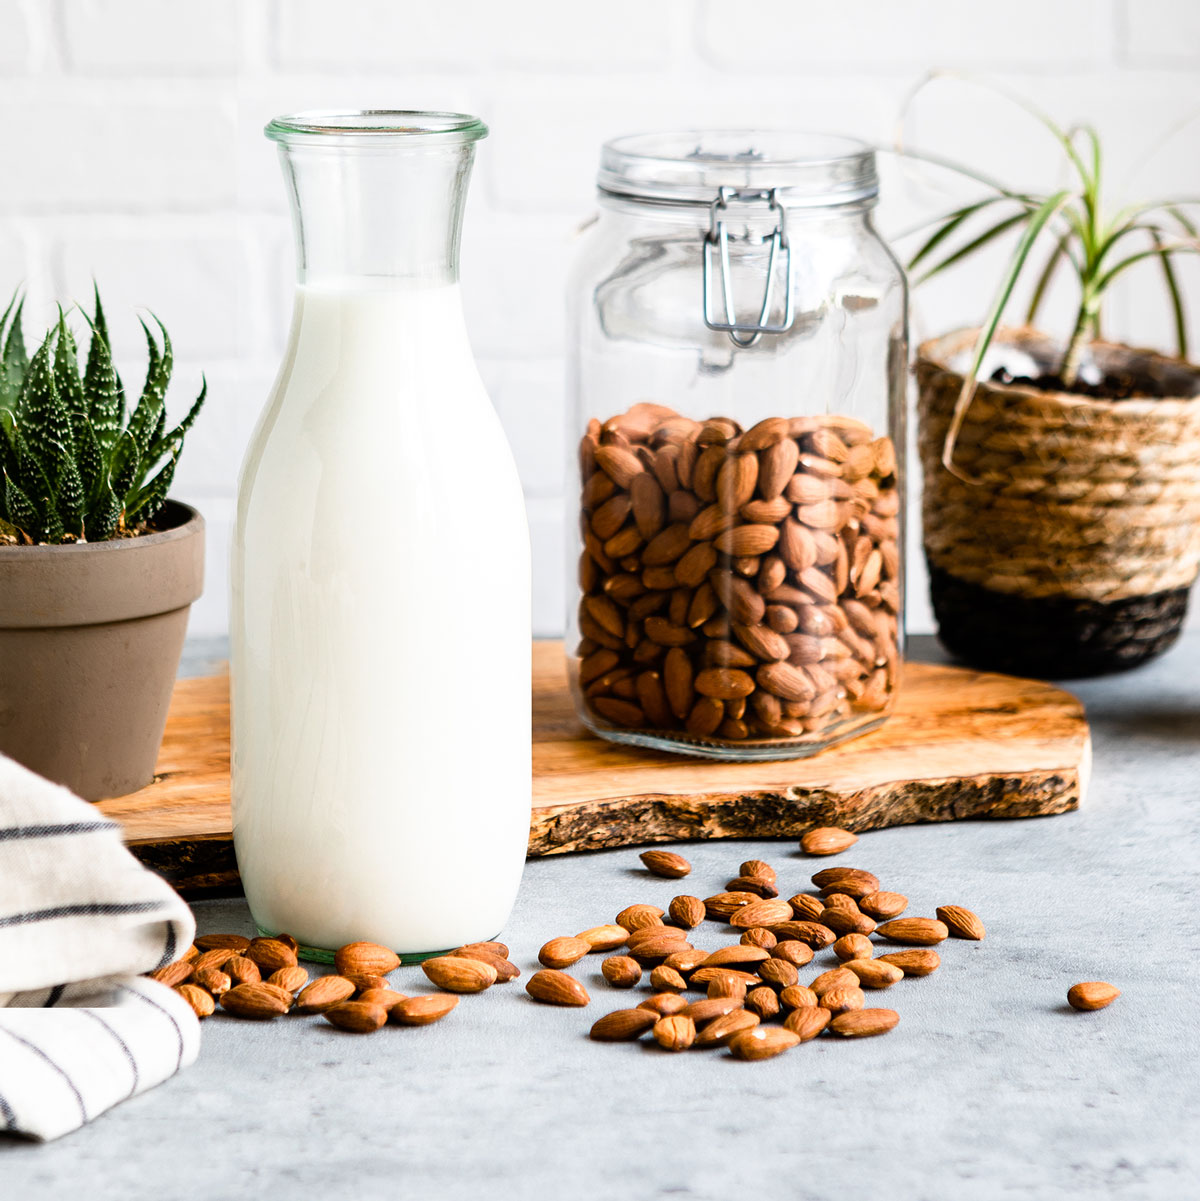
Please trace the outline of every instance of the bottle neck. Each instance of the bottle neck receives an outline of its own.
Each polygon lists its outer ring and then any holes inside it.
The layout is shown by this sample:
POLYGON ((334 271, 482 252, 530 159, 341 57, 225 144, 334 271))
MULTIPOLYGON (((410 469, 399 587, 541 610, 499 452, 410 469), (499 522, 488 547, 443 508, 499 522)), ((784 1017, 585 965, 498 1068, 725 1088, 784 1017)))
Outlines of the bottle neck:
POLYGON ((473 142, 438 146, 406 145, 368 146, 322 145, 311 142, 279 146, 293 216, 298 283, 310 286, 381 290, 413 284, 452 284, 457 282, 462 214, 474 155, 473 142))

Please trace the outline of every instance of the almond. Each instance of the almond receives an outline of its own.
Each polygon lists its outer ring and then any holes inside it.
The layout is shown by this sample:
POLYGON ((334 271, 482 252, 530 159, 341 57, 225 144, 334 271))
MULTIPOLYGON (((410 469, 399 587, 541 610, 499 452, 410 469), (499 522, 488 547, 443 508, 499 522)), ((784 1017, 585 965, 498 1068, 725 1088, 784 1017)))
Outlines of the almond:
POLYGON ((837 854, 847 849, 858 841, 857 836, 851 832, 839 827, 817 827, 805 832, 800 841, 801 848, 807 855, 822 856, 837 854))
POLYGON ((797 1036, 800 1042, 810 1041, 822 1033, 829 1024, 833 1015, 826 1008, 802 1006, 791 1010, 784 1019, 783 1028, 797 1036))
POLYGON ((838 936, 854 933, 867 935, 875 931, 876 927, 874 920, 856 910, 852 911, 842 908, 825 909, 819 919, 820 924, 829 928, 838 936))
POLYGON ((792 916, 792 908, 789 902, 781 898, 757 900, 737 909, 729 917, 729 924, 738 929, 746 929, 756 926, 771 927, 773 924, 790 920, 792 916))
POLYGON ((199 1019, 205 1018, 214 1012, 216 1003, 212 995, 196 984, 184 983, 175 987, 175 991, 186 1000, 199 1019))
POLYGON ((834 953, 843 963, 855 960, 868 960, 872 958, 874 953, 874 945, 864 934, 854 933, 849 933, 837 939, 832 948, 834 953))
POLYGON ((743 1002, 747 992, 747 983, 733 975, 722 973, 708 983, 707 992, 708 999, 727 998, 733 998, 743 1002))
POLYGON ((688 1002, 677 993, 671 992, 655 993, 639 1004, 638 1008, 646 1010, 660 1016, 678 1013, 687 1007, 688 1002))
POLYGON ((888 988, 904 977, 904 971, 896 965, 869 958, 867 959, 856 959, 845 962, 844 967, 858 977, 861 987, 878 990, 888 988))
POLYGON ((814 1008, 818 1006, 818 997, 811 989, 797 984, 786 988, 781 991, 779 997, 782 1006, 787 1009, 808 1008, 814 1008))
POLYGON ((812 981, 809 987, 819 997, 831 989, 841 987, 858 987, 858 976, 841 966, 822 973, 812 981))
POLYGON ((769 952, 764 948, 740 943, 723 947, 709 954, 703 962, 703 967, 722 967, 732 965, 761 963, 770 958, 769 952))
POLYGON ((826 990, 819 998, 820 1007, 824 1008, 835 1014, 848 1011, 862 1009, 865 1004, 865 996, 862 989, 857 986, 840 986, 826 990))
POLYGON ((692 945, 678 935, 682 932, 676 931, 673 936, 658 936, 642 938, 635 943, 631 942, 629 949, 630 956, 645 965, 652 965, 679 951, 690 949, 692 945))
POLYGON ((738 980, 749 988, 760 983, 759 977, 751 973, 724 966, 703 966, 692 973, 689 982, 691 988, 706 986, 719 979, 738 980))
POLYGON ((564 1006, 585 1006, 590 1002, 590 998, 584 986, 578 981, 560 970, 544 969, 535 973, 526 984, 526 991, 535 1000, 543 1003, 564 1006))
POLYGON ((709 1021, 696 1035, 694 1046, 698 1048, 708 1048, 726 1045, 733 1036, 743 1031, 751 1029, 759 1025, 761 1019, 755 1014, 743 1009, 739 1009, 709 1021))
POLYGON ((764 983, 780 988, 785 988, 798 983, 798 973, 795 965, 785 960, 777 958, 771 958, 759 965, 758 972, 760 978, 764 983))
POLYGON ((834 892, 824 895, 824 908, 829 909, 841 909, 854 914, 860 914, 861 910, 856 900, 847 894, 834 892))
POLYGON ((261 981, 261 973, 257 965, 251 960, 242 956, 235 956, 225 962, 223 971, 234 981, 235 985, 255 983, 261 981))
POLYGON ((474 951, 482 951, 506 959, 510 959, 510 951, 507 945, 498 941, 483 941, 466 944, 455 949, 453 953, 458 954, 474 951))
POLYGON ((241 983, 222 995, 220 1001, 222 1008, 236 1017, 258 1020, 270 1019, 287 1014, 291 1004, 291 996, 275 986, 260 982, 241 983))
POLYGON ((921 977, 930 974, 940 966, 940 957, 935 951, 926 949, 914 949, 900 952, 895 952, 879 956, 878 961, 890 964, 901 969, 905 976, 921 977))
POLYGON ((985 927, 976 914, 969 910, 959 906, 940 906, 936 910, 936 916, 947 928, 951 937, 981 942, 985 936, 985 927))
POLYGON ((875 932, 890 941, 907 945, 925 946, 935 944, 945 940, 949 934, 948 927, 942 921, 918 917, 893 919, 880 925, 875 932))
POLYGON ((213 997, 218 998, 232 987, 233 983, 230 977, 223 971, 213 968, 206 968, 193 973, 193 982, 210 993, 213 997))
MULTIPOLYGON (((510 960, 480 949, 464 950, 450 952, 451 956, 475 960, 490 966, 496 971, 497 983, 505 983, 517 978, 521 975, 520 970, 510 960)), ((375 987, 387 987, 386 982, 382 985, 375 985, 375 987)))
POLYGON ((775 947, 778 941, 775 935, 769 930, 763 927, 753 927, 743 932, 739 941, 744 945, 755 946, 769 951, 775 947))
POLYGON ((861 1009, 844 1012, 833 1017, 829 1024, 829 1028, 832 1033, 846 1038, 869 1037, 885 1033, 896 1027, 900 1016, 892 1009, 861 1009))
POLYGON ((591 950, 589 943, 582 939, 569 937, 559 937, 549 940, 539 951, 538 960, 544 966, 550 968, 565 968, 577 962, 588 954, 591 950))
POLYGON ((351 973, 343 977, 352 984, 357 993, 361 993, 374 988, 385 988, 390 987, 389 981, 382 976, 367 974, 351 973))
POLYGON ((224 965, 237 953, 229 948, 218 948, 201 952, 196 958, 191 961, 194 974, 207 969, 223 969, 224 965))
POLYGON ((326 1020, 339 1029, 354 1033, 370 1033, 376 1031, 386 1023, 388 1015, 386 1010, 381 1006, 356 1000, 342 1002, 324 1011, 323 1015, 326 1020))
POLYGON ((788 899, 795 919, 803 921, 816 921, 827 906, 821 898, 807 894, 798 894, 788 899))
POLYGON ((246 958, 253 960, 258 966, 261 973, 269 976, 281 968, 297 965, 297 952, 286 944, 274 938, 254 938, 244 953, 246 958))
POLYGON ((741 1000, 737 997, 727 996, 725 997, 711 997, 693 1002, 681 1011, 699 1027, 712 1020, 742 1007, 741 1000))
POLYGON ((666 945, 678 949, 688 946, 688 932, 674 926, 654 925, 641 928, 630 932, 627 939, 628 953, 632 953, 635 949, 646 946, 666 945))
POLYGON ((661 965, 652 970, 650 976, 650 986, 657 991, 677 990, 681 992, 687 988, 687 982, 679 972, 672 968, 661 965))
POLYGON ((894 892, 878 891, 866 895, 859 900, 859 907, 861 911, 878 920, 885 920, 899 916, 907 908, 908 898, 902 894, 894 892))
POLYGON ((357 941, 342 946, 335 954, 334 964, 338 973, 344 975, 353 973, 385 976, 400 965, 400 959, 394 952, 387 948, 371 942, 357 941))
POLYGON ((796 1033, 782 1026, 766 1027, 759 1026, 736 1033, 728 1041, 727 1045, 733 1057, 748 1061, 755 1061, 771 1058, 799 1044, 801 1039, 796 1033))
POLYGON ((453 956, 438 956, 424 961, 421 965, 423 972, 439 990, 455 993, 474 993, 481 992, 497 981, 496 969, 480 961, 453 956))
POLYGON ((747 877, 739 876, 727 882, 726 888, 733 891, 750 892, 763 899, 772 899, 778 897, 778 889, 775 882, 763 877, 751 876, 747 877))
POLYGON ((797 967, 805 966, 812 961, 814 954, 813 948, 807 944, 795 939, 789 939, 777 943, 771 951, 772 958, 783 960, 797 967))
POLYGON ((619 912, 614 922, 630 932, 652 926, 659 926, 663 925, 662 919, 664 911, 654 906, 646 904, 634 904, 619 912))
POLYGON ((745 999, 745 1007, 758 1015, 764 1020, 768 1020, 776 1016, 780 1011, 781 1006, 776 992, 770 986, 762 985, 749 991, 745 999))
POLYGON ((706 915, 706 908, 704 903, 700 898, 688 895, 681 895, 672 899, 669 906, 668 913, 674 923, 685 929, 691 929, 701 924, 706 915))
POLYGON ((739 909, 759 901, 759 897, 755 893, 740 892, 722 892, 706 898, 704 902, 706 909, 707 916, 713 920, 728 919, 739 909))
POLYGON ((689 974, 704 963, 708 956, 709 952, 695 948, 690 948, 674 951, 663 960, 662 966, 673 969, 684 975, 689 974))
POLYGON ((334 1005, 350 999, 356 991, 354 983, 350 980, 338 975, 327 975, 314 980, 302 990, 296 999, 297 1012, 305 1014, 320 1013, 334 1005))
POLYGON ((442 993, 436 993, 409 997, 393 1006, 388 1012, 388 1019, 395 1024, 409 1026, 423 1026, 438 1021, 449 1013, 458 1003, 458 996, 442 993))
POLYGON ((689 874, 692 869, 691 864, 682 856, 672 852, 659 850, 649 850, 638 856, 650 873, 663 877, 674 879, 683 877, 689 874))
POLYGON ((220 949, 228 950, 241 954, 250 944, 250 939, 242 935, 234 934, 208 934, 196 938, 194 944, 201 952, 220 949))
POLYGON ((652 1028, 653 1036, 660 1046, 669 1051, 680 1051, 691 1047, 696 1037, 696 1027, 691 1018, 681 1013, 659 1018, 652 1028))
POLYGON ((797 940, 805 943, 815 950, 820 950, 834 942, 837 936, 826 926, 817 922, 792 920, 775 924, 770 927, 779 940, 797 940))
POLYGON ((774 882, 776 878, 776 871, 770 864, 758 859, 752 859, 741 864, 738 873, 742 876, 763 877, 774 882))
POLYGON ((390 988, 373 988, 363 991, 354 999, 358 1002, 378 1006, 389 1012, 394 1006, 407 999, 405 995, 390 988))
POLYGON ((268 983, 276 985, 294 994, 303 989, 308 982, 308 973, 306 969, 296 964, 277 969, 268 979, 268 983))
POLYGON ((643 969, 637 961, 628 956, 623 955, 610 957, 604 960, 601 966, 602 973, 606 981, 612 986, 618 988, 633 988, 640 980, 643 969))
POLYGON ((1079 1011, 1093 1011, 1105 1008, 1120 996, 1120 990, 1106 982, 1095 981, 1077 983, 1070 988, 1066 997, 1071 1007, 1079 1011))
POLYGON ((579 933, 575 936, 587 943, 591 952, 605 952, 613 950, 625 944, 629 933, 623 926, 616 924, 607 924, 590 928, 579 933))
POLYGON ((180 959, 165 965, 149 973, 150 978, 169 987, 174 988, 188 981, 193 976, 193 967, 191 962, 185 959, 180 959))
POLYGON ((871 893, 878 892, 880 883, 877 877, 870 873, 859 869, 839 867, 818 871, 812 878, 812 883, 824 892, 842 892, 857 900, 871 893))
POLYGON ((591 1028, 589 1037, 596 1041, 624 1041, 636 1039, 656 1024, 660 1017, 653 1012, 640 1008, 616 1010, 597 1020, 591 1028))

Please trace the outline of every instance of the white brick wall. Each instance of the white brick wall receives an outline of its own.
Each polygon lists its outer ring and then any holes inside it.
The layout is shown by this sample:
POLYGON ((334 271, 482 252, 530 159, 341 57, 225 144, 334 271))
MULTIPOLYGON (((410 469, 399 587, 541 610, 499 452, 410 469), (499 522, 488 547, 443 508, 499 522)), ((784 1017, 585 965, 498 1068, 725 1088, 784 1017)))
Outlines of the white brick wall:
MULTIPOLYGON (((471 0, 441 5, 401 0, 0 0, 0 293, 26 280, 34 321, 43 319, 56 298, 85 299, 94 274, 104 289, 125 374, 138 380, 145 362, 133 308, 157 311, 173 333, 179 364, 171 405, 182 410, 207 373, 211 401, 181 463, 176 492, 201 506, 210 521, 209 591, 193 612, 193 633, 222 633, 227 619, 227 553, 238 464, 281 353, 290 305, 290 238, 275 152, 260 132, 277 111, 330 105, 461 108, 486 117, 494 136, 481 146, 464 239, 464 286, 473 342, 526 483, 535 561, 535 629, 546 634, 559 628, 563 606, 564 354, 563 284, 577 227, 590 214, 599 141, 616 134, 657 127, 741 124, 829 129, 887 142, 906 91, 931 68, 965 70, 1016 88, 1066 123, 1093 120, 1105 135, 1114 200, 1129 169, 1128 192, 1200 193, 1200 121, 1186 128, 1148 164, 1136 165, 1147 144, 1200 108, 1200 7, 1195 0, 1012 0, 1002 9, 954 0, 861 0, 852 6, 807 0, 607 0, 602 4, 565 4, 558 0, 471 0)), ((914 115, 914 140, 1031 186, 1059 178, 1054 148, 1031 121, 985 93, 942 82, 925 94, 914 115)), ((915 298, 914 337, 977 319, 988 298, 996 254, 915 298)), ((958 194, 950 184, 885 163, 880 227, 894 234, 958 194)), ((1142 343, 1166 342, 1165 310, 1150 269, 1133 271, 1108 316, 1108 332, 1142 343)), ((913 554, 910 625, 930 626, 919 555, 913 554)), ((1200 259, 1182 269, 1200 298, 1200 259)))

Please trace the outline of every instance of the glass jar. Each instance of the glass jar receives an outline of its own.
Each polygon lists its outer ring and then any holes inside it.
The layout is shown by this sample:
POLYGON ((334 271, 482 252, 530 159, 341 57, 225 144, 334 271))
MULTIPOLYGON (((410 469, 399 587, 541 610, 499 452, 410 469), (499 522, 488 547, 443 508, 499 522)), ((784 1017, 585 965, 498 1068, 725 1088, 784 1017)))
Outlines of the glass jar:
POLYGON ((627 136, 604 146, 598 180, 600 212, 575 260, 569 290, 573 338, 570 380, 579 522, 571 515, 572 606, 568 618, 569 668, 578 711, 588 728, 606 739, 714 758, 746 760, 805 756, 879 726, 893 706, 902 653, 903 446, 907 357, 907 292, 903 270, 871 224, 877 184, 873 151, 850 139, 797 133, 723 131, 627 136))
POLYGON ((320 959, 349 941, 371 940, 412 959, 496 935, 508 917, 524 866, 531 800, 531 708, 529 544, 521 485, 507 441, 479 377, 468 339, 458 284, 459 228, 476 144, 488 131, 475 117, 447 113, 337 112, 278 117, 266 129, 278 149, 292 205, 299 268, 292 326, 281 372, 247 452, 240 480, 232 575, 232 795, 234 844, 248 903, 260 932, 294 934, 307 957, 320 959), (472 722, 469 757, 463 758, 462 708, 470 697, 486 697, 487 719, 472 722), (486 764, 489 784, 482 788, 476 764, 486 764))

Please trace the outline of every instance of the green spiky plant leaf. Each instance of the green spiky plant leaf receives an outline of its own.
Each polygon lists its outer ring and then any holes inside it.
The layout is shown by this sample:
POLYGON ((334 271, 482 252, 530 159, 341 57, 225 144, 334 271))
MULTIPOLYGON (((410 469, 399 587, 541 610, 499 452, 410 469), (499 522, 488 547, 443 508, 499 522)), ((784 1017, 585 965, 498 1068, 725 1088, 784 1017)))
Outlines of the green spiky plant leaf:
POLYGON ((185 440, 206 399, 206 383, 180 424, 167 429, 166 395, 173 367, 173 349, 165 327, 154 317, 162 344, 147 321, 142 323, 148 343, 148 371, 137 403, 128 419, 124 390, 113 360, 107 325, 97 289, 93 314, 85 317, 92 333, 82 374, 75 338, 62 311, 30 359, 20 327, 24 301, 14 295, 0 321, 0 535, 26 544, 103 540, 148 529, 164 505, 185 440))

